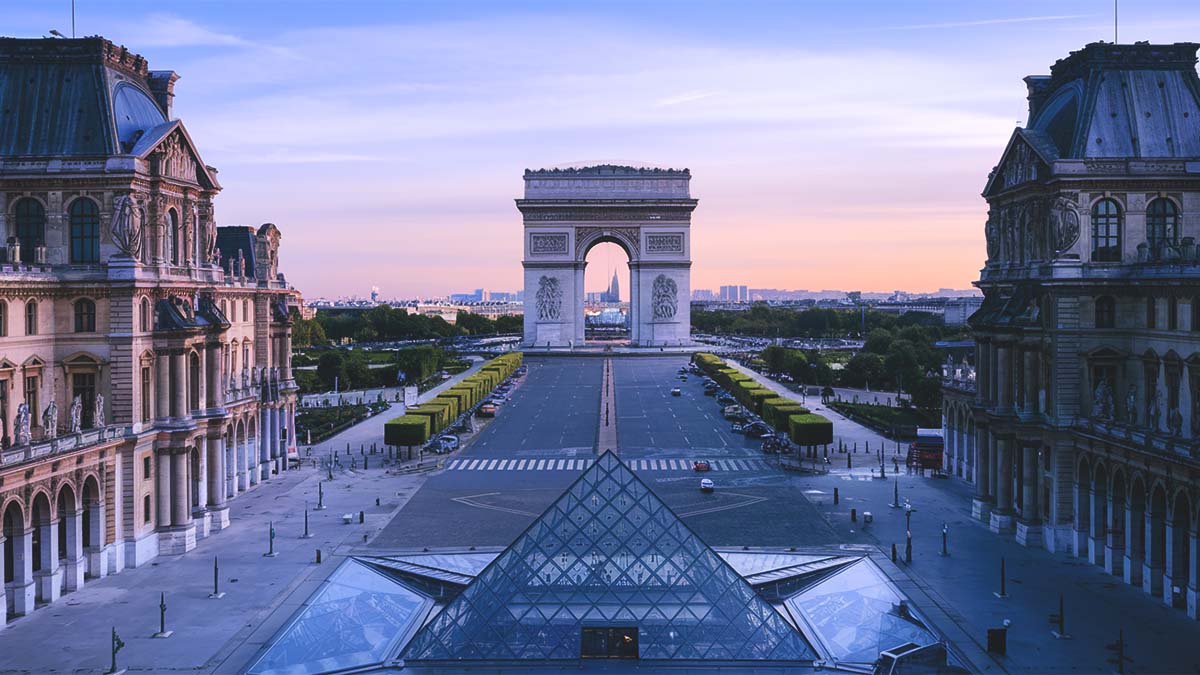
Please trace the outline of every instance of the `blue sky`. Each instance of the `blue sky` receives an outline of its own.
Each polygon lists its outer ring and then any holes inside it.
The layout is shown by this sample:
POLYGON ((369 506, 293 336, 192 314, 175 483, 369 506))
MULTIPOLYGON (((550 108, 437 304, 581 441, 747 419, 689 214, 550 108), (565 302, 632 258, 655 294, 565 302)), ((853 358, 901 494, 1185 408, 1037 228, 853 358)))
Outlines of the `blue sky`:
MULTIPOLYGON (((925 2, 421 2, 266 0, 159 2, 77 0, 77 33, 103 35, 148 57, 152 68, 178 71, 176 107, 208 163, 218 167, 224 189, 216 210, 221 224, 278 223, 284 234, 282 267, 308 297, 366 293, 377 284, 386 297, 428 296, 475 288, 514 289, 520 284, 521 226, 512 200, 520 195, 523 168, 619 160, 692 169, 697 208, 693 223, 693 287, 738 283, 758 287, 866 290, 963 288, 976 278, 983 259, 984 180, 1026 109, 1024 75, 1047 73, 1052 62, 1091 41, 1113 39, 1110 0, 925 2)), ((1121 42, 1200 40, 1200 2, 1126 0, 1121 7, 1121 42)), ((4 0, 0 24, 9 35, 34 36, 70 29, 69 0, 4 0)), ((589 289, 608 282, 607 257, 588 278, 589 289)))

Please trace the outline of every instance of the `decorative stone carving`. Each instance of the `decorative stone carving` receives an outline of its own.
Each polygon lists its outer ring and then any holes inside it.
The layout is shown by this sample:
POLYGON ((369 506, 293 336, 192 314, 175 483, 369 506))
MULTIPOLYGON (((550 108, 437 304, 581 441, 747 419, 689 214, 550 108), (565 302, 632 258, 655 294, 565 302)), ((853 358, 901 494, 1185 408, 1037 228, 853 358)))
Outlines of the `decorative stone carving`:
POLYGON ((1137 425, 1137 410, 1136 406, 1137 392, 1136 385, 1131 384, 1126 395, 1125 406, 1126 421, 1131 425, 1137 425))
POLYGON ((1183 420, 1182 415, 1178 407, 1173 407, 1168 411, 1167 418, 1167 425, 1169 433, 1173 437, 1180 437, 1182 433, 1183 420))
POLYGON ((1078 239, 1080 232, 1080 217, 1073 201, 1061 196, 1055 199, 1049 211, 1049 227, 1053 240, 1054 256, 1058 257, 1072 247, 1078 239))
POLYGON ((97 394, 95 398, 94 407, 94 428, 102 428, 106 426, 105 417, 105 400, 103 394, 97 394))
POLYGON ((530 239, 530 255, 564 255, 568 253, 568 235, 565 233, 550 233, 546 234, 531 234, 530 239))
POLYGON ((77 395, 73 398, 69 413, 69 433, 74 434, 81 432, 82 403, 81 396, 77 395))
POLYGON ((655 320, 669 320, 675 317, 678 306, 678 289, 676 281, 660 273, 654 280, 652 288, 652 300, 653 316, 655 320))
POLYGON ((1096 386, 1093 396, 1093 416, 1098 419, 1107 421, 1113 419, 1114 407, 1113 392, 1106 379, 1101 379, 1096 386))
POLYGON ((1000 220, 1001 218, 1000 213, 989 209, 988 218, 985 224, 985 235, 987 256, 989 261, 998 259, 1001 254, 1001 237, 1000 232, 1001 224, 1000 220))
POLYGON ((647 234, 646 239, 646 247, 648 253, 684 253, 683 235, 678 233, 669 233, 667 234, 647 234))
POLYGON ((27 403, 23 402, 18 406, 15 423, 15 431, 16 443, 18 446, 29 445, 32 441, 30 422, 30 411, 27 403))
POLYGON ((1159 429, 1160 413, 1160 397, 1157 392, 1147 392, 1150 399, 1148 404, 1147 417, 1147 424, 1151 430, 1157 431, 1159 429))
POLYGON ((113 199, 113 213, 111 229, 112 238, 120 253, 121 257, 140 259, 142 254, 142 240, 140 210, 138 205, 129 195, 120 195, 113 199))
POLYGON ((45 438, 50 439, 55 438, 57 434, 58 414, 58 408, 55 401, 51 400, 49 404, 45 409, 42 416, 42 420, 45 438))
POLYGON ((563 295, 557 278, 543 275, 539 278, 536 299, 536 304, 538 319, 542 321, 558 321, 561 317, 563 295))
POLYGON ((1014 146, 1002 169, 1002 185, 1005 189, 1037 179, 1037 159, 1035 154, 1027 144, 1019 141, 1014 146))

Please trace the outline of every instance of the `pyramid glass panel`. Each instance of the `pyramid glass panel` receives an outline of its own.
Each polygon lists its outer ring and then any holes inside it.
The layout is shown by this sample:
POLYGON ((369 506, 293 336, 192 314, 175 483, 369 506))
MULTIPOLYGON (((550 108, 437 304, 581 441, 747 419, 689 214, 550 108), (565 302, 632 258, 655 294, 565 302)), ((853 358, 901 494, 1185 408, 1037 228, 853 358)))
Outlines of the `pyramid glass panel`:
POLYGON ((788 599, 787 604, 813 628, 817 639, 833 659, 843 662, 874 663, 881 652, 909 642, 924 646, 939 642, 938 636, 910 610, 903 596, 876 567, 867 560, 862 560, 788 599))
POLYGON ((703 544, 613 453, 603 454, 562 496, 442 612, 418 632, 403 653, 407 661, 580 659, 583 627, 636 628, 640 659, 693 659, 811 661, 817 656, 805 639, 767 603, 723 559, 703 544))
POLYGON ((430 601, 397 582, 357 561, 348 560, 336 570, 251 668, 246 671, 252 675, 310 675, 381 663, 427 611, 430 601))

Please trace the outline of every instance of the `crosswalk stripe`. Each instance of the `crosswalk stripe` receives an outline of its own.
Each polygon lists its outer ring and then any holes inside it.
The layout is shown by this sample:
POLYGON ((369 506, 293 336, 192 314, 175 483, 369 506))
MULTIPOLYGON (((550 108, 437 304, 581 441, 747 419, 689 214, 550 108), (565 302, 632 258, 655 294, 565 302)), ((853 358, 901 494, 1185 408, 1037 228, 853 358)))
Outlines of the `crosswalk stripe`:
MULTIPOLYGON (((579 471, 587 469, 595 462, 591 459, 455 459, 447 462, 445 469, 459 471, 579 471)), ((627 461, 633 471, 689 471, 693 469, 692 460, 684 459, 638 459, 627 461)), ((707 460, 712 471, 758 471, 767 468, 767 463, 759 459, 727 459, 707 460)))
POLYGON ((498 466, 499 470, 506 470, 510 461, 513 461, 514 465, 516 460, 502 460, 498 466))
POLYGON ((458 464, 460 460, 452 460, 446 465, 447 470, 455 470, 457 465, 458 464))
POLYGON ((566 460, 558 460, 558 464, 557 469, 560 470, 564 469, 565 461, 566 460))
POLYGON ((543 470, 545 465, 546 461, 547 460, 538 460, 537 469, 538 470, 543 470))
POLYGON ((473 470, 480 461, 481 460, 472 460, 470 464, 467 468, 469 470, 473 470))

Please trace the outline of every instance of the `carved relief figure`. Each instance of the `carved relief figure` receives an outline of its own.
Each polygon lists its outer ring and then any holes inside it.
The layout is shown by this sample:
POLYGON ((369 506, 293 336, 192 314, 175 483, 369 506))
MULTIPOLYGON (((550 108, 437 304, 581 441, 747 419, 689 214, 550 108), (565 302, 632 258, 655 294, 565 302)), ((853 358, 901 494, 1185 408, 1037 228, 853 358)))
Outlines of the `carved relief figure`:
POLYGON ((556 321, 560 319, 561 315, 563 295, 558 278, 547 276, 540 276, 538 283, 538 289, 536 295, 536 306, 539 320, 546 321, 556 321))
POLYGON ((1057 197, 1054 202, 1049 213, 1049 222, 1050 232, 1053 238, 1054 256, 1058 256, 1070 249, 1078 239, 1080 232, 1080 218, 1073 202, 1065 197, 1057 197))
POLYGON ((25 445, 29 445, 31 441, 30 414, 29 405, 23 402, 18 406, 15 423, 15 429, 16 443, 18 446, 25 445))
POLYGON ((142 251, 142 241, 140 209, 136 202, 128 195, 120 195, 113 199, 113 212, 111 232, 114 243, 120 252, 121 256, 136 259, 141 259, 142 251))
POLYGON ((678 291, 676 281, 660 273, 654 280, 652 290, 652 298, 653 316, 655 320, 673 319, 677 313, 678 291))
POLYGON ((69 412, 69 433, 74 434, 81 432, 81 425, 82 403, 81 396, 76 395, 73 399, 69 412))
POLYGON ((987 255, 989 261, 996 260, 1000 255, 1000 214, 992 210, 989 210, 987 220, 985 224, 985 235, 987 255))
POLYGON ((58 410, 56 402, 52 399, 49 404, 45 409, 42 416, 42 421, 44 430, 45 438, 50 439, 55 438, 57 434, 58 410))

